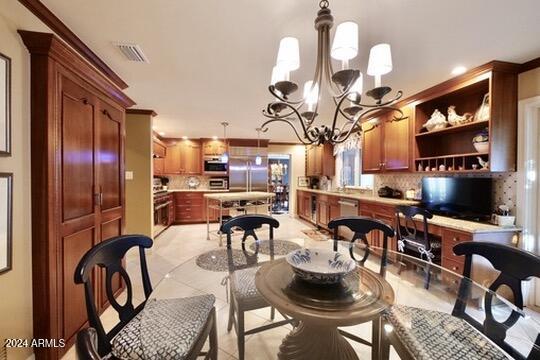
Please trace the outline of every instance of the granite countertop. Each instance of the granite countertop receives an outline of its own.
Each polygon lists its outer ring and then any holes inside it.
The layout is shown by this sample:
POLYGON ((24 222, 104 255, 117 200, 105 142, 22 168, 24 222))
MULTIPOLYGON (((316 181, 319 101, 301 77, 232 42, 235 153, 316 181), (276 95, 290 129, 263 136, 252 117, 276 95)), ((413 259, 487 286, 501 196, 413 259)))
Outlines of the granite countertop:
POLYGON ((197 192, 214 193, 218 193, 229 192, 229 190, 227 189, 215 189, 201 188, 197 188, 195 189, 168 189, 169 194, 170 193, 177 192, 197 192))
POLYGON ((418 201, 410 200, 399 199, 389 198, 384 198, 372 195, 357 193, 336 192, 323 190, 303 188, 297 190, 303 191, 326 195, 352 199, 375 202, 392 205, 417 205, 420 203, 418 201))
POLYGON ((212 193, 204 194, 204 197, 209 199, 216 200, 228 201, 249 200, 260 200, 276 196, 274 193, 266 192, 229 192, 225 193, 221 193, 212 193))
MULTIPOLYGON (((464 232, 473 233, 511 232, 520 232, 522 229, 518 227, 501 227, 496 225, 458 219, 438 215, 434 215, 427 223, 464 232)), ((377 196, 362 194, 356 194, 336 192, 312 189, 303 188, 298 190, 314 193, 353 199, 370 202, 392 205, 418 205, 419 201, 386 198, 382 198, 377 196)), ((423 219, 419 216, 415 218, 421 220, 423 219)))

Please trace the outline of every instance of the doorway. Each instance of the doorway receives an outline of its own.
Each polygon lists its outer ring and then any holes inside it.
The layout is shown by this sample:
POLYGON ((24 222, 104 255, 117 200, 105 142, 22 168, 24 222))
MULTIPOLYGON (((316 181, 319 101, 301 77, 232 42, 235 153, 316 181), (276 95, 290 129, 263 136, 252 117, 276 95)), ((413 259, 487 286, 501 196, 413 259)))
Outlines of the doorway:
POLYGON ((268 170, 269 186, 270 192, 274 192, 275 196, 272 206, 272 214, 287 214, 289 211, 290 178, 291 162, 291 158, 290 154, 269 154, 268 159, 268 170))

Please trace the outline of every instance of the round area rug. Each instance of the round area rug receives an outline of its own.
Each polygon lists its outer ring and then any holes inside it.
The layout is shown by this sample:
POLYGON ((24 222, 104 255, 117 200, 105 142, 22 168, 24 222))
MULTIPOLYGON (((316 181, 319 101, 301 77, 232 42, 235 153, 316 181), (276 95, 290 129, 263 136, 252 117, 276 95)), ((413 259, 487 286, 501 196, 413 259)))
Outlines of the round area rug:
MULTIPOLYGON (((202 254, 197 257, 196 262, 197 266, 205 270, 213 271, 218 272, 223 272, 228 271, 228 260, 227 249, 217 249, 202 254)), ((233 263, 238 266, 245 265, 246 263, 246 257, 243 251, 236 249, 232 249, 232 253, 233 263)))
MULTIPOLYGON (((285 255, 292 251, 296 250, 301 248, 301 246, 293 242, 284 240, 274 240, 274 255, 285 255)), ((270 255, 270 250, 269 246, 270 242, 269 240, 260 240, 259 243, 259 254, 270 255)), ((253 243, 249 245, 249 249, 255 252, 256 250, 256 245, 257 244, 253 243)))

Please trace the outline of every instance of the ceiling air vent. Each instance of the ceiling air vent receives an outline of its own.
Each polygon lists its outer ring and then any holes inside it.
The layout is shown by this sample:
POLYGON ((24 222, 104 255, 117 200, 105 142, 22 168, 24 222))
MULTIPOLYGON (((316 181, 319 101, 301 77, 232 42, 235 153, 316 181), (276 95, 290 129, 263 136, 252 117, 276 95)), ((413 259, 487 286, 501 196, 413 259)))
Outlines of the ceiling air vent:
POLYGON ((149 63, 148 59, 144 53, 139 45, 127 43, 115 43, 115 45, 129 61, 138 62, 149 63))

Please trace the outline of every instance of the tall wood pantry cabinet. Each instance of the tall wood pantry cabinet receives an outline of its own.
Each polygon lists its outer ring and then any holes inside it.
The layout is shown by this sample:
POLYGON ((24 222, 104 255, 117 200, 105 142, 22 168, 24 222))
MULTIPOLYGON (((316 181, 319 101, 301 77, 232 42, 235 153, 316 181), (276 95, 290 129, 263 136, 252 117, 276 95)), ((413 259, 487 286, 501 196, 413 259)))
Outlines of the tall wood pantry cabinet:
MULTIPOLYGON (((23 31, 18 31, 31 54, 31 132, 32 208, 32 254, 34 338, 66 339, 66 348, 35 348, 36 359, 59 359, 74 341, 76 333, 87 324, 87 317, 83 286, 74 284, 74 270, 84 253, 93 246, 109 238, 124 233, 124 164, 125 108, 135 104, 120 89, 52 34, 23 31)), ((93 275, 95 297, 100 312, 108 305, 104 288, 106 274, 96 268, 93 275)), ((112 278, 115 290, 120 291, 123 285, 116 273, 112 278)))

